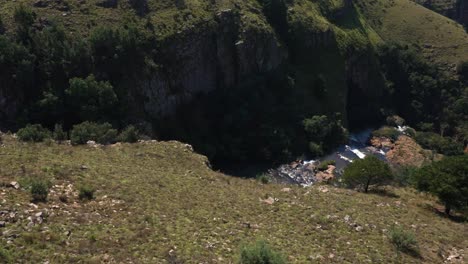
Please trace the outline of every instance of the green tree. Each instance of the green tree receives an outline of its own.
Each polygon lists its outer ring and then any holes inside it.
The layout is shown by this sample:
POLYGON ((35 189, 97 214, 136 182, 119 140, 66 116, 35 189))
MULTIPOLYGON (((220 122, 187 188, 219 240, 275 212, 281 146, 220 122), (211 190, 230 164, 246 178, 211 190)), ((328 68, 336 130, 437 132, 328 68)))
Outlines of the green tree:
POLYGON ((343 180, 349 187, 363 189, 367 193, 370 185, 382 185, 387 184, 393 180, 393 175, 388 165, 374 156, 368 156, 363 159, 356 160, 347 167, 346 168, 343 175, 343 180))
POLYGON ((428 192, 436 195, 445 206, 445 211, 448 216, 453 208, 462 208, 468 206, 468 155, 462 155, 460 156, 446 157, 440 161, 435 162, 416 171, 413 175, 413 180, 415 185, 418 190, 428 192))
POLYGON ((309 148, 311 152, 318 154, 324 151, 328 151, 338 145, 347 142, 348 134, 346 130, 341 124, 341 122, 338 118, 332 119, 324 115, 321 116, 314 116, 310 118, 303 120, 303 127, 309 141, 309 148), (322 146, 319 149, 318 146, 322 146))
POLYGON ((111 119, 114 115, 116 105, 118 104, 118 100, 112 86, 109 82, 103 82, 97 81, 92 74, 85 79, 77 78, 70 79, 70 87, 66 90, 67 100, 68 104, 73 112, 73 115, 77 117, 81 121, 88 120, 97 121, 101 120, 102 121, 111 119))

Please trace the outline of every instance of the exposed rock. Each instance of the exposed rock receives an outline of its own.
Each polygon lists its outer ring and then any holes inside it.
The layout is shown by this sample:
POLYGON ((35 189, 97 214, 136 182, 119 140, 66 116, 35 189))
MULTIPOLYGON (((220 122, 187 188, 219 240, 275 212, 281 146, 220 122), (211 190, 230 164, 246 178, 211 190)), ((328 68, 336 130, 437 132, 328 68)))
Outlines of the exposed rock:
POLYGON ((4 221, 0 221, 0 228, 2 228, 6 226, 6 222, 4 221))
POLYGON ((10 182, 10 187, 11 187, 15 189, 19 189, 20 188, 20 184, 18 182, 14 181, 10 182))
POLYGON ((401 135, 395 143, 394 146, 386 155, 387 160, 393 165, 400 166, 411 166, 420 167, 424 164, 432 160, 430 151, 426 151, 417 143, 411 138, 407 136, 401 135))
POLYGON ((290 192, 291 190, 291 188, 285 188, 281 189, 281 192, 290 192))
POLYGON ((260 200, 263 202, 269 205, 270 205, 274 204, 275 200, 273 197, 270 197, 264 200, 260 200))

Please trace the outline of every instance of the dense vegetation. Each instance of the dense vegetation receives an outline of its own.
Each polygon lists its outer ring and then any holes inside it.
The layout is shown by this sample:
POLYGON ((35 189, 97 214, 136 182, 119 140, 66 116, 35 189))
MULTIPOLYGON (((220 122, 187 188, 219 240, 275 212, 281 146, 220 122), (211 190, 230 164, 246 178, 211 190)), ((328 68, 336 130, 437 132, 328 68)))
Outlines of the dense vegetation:
POLYGON ((449 215, 452 209, 464 209, 468 208, 468 155, 463 155, 461 156, 449 157, 415 171, 413 179, 417 188, 422 191, 426 191, 435 195, 439 198, 441 202, 445 204, 445 212, 449 215))
MULTIPOLYGON (((463 75, 464 64, 460 65, 461 80, 457 81, 449 78, 435 66, 428 63, 418 54, 418 50, 413 47, 391 44, 382 46, 379 51, 381 65, 387 82, 386 86, 388 95, 386 105, 388 109, 387 114, 395 113, 401 116, 412 126, 425 130, 438 133, 442 136, 448 136, 456 138, 463 146, 468 143, 466 136, 468 119, 468 88, 467 81, 463 75)), ((460 153, 460 150, 439 150, 443 153, 450 152, 460 153)), ((455 145, 448 139, 444 139, 448 145, 455 145)), ((429 133, 421 136, 428 137, 429 133)), ((447 147, 452 149, 460 147, 447 147)), ((425 140, 436 141, 431 139, 425 140)))

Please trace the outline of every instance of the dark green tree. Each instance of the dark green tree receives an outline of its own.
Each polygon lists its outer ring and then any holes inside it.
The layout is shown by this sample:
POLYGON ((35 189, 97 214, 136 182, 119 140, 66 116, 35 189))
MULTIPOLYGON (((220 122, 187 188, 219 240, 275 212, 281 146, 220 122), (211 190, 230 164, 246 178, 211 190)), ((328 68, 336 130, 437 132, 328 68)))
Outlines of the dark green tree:
POLYGON ((118 103, 118 100, 112 86, 109 82, 101 82, 96 80, 92 74, 85 79, 76 78, 70 79, 70 85, 66 92, 67 103, 70 107, 73 116, 77 117, 77 120, 83 121, 87 120, 94 121, 105 121, 111 120, 114 115, 115 108, 118 103))
POLYGON ((345 170, 342 178, 345 184, 347 184, 349 187, 362 189, 367 193, 370 185, 382 185, 390 183, 393 179, 393 175, 388 165, 374 156, 368 156, 363 159, 354 160, 345 170))
POLYGON ((446 157, 440 161, 435 162, 416 171, 413 175, 413 180, 415 185, 418 190, 428 192, 436 195, 445 206, 445 211, 448 216, 453 208, 462 208, 468 206, 468 155, 462 155, 460 156, 446 157))

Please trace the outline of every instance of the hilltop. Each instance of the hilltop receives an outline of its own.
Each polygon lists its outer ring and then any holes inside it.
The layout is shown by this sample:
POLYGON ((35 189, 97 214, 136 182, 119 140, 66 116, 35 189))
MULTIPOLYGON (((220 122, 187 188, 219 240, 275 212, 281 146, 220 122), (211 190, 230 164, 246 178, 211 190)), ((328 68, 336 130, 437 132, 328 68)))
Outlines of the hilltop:
POLYGON ((441 263, 450 257, 451 261, 464 261, 467 231, 465 223, 458 223, 436 213, 433 208, 440 208, 433 198, 408 189, 387 189, 386 193, 365 194, 324 185, 307 188, 272 184, 262 184, 254 180, 231 177, 211 170, 205 157, 192 152, 190 146, 177 142, 146 141, 141 143, 75 147, 50 142, 38 144, 21 143, 10 136, 4 136, 0 154, 0 183, 1 221, 5 221, 0 242, 2 259, 57 263, 75 262, 92 263, 100 262, 157 263, 231 263, 236 259, 240 245, 262 238, 286 255, 291 263, 315 262, 319 263, 368 262, 391 263, 395 261, 403 263, 441 263), (420 255, 398 254, 388 238, 388 232, 395 225, 416 233, 420 255), (47 203, 31 204, 28 186, 33 178, 48 179, 52 185, 47 203), (83 201, 78 199, 78 190, 83 184, 95 188, 95 200, 83 201), (19 182, 20 187, 16 189, 10 186, 11 181, 19 182))

